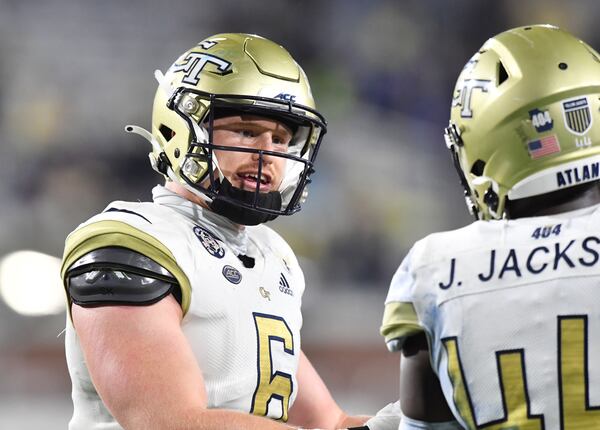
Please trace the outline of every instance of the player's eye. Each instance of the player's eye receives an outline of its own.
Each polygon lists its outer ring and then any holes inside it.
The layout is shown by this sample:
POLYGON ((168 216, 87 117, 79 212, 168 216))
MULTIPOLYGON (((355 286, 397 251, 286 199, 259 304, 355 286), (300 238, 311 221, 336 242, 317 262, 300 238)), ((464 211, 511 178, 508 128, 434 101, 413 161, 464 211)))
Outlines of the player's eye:
POLYGON ((255 134, 253 131, 246 129, 241 129, 237 130, 237 132, 238 134, 245 138, 251 138, 255 136, 255 134))
POLYGON ((272 142, 277 145, 287 145, 289 144, 291 140, 291 136, 287 134, 274 134, 272 137, 272 142))

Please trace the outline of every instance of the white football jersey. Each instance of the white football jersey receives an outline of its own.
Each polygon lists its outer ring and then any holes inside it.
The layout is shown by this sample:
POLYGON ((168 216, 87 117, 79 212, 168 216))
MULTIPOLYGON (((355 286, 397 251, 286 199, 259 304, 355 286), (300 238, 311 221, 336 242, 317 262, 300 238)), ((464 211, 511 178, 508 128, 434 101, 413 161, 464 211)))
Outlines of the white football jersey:
MULTIPOLYGON (((146 255, 169 270, 177 279, 181 287, 184 316, 182 328, 194 352, 205 381, 209 408, 224 408, 286 420, 289 407, 293 404, 297 391, 296 375, 300 353, 301 301, 304 288, 304 277, 293 252, 281 237, 266 226, 245 227, 247 254, 255 258, 255 266, 247 269, 235 254, 230 243, 206 218, 186 216, 168 207, 153 203, 114 202, 103 212, 78 227, 67 239, 63 265, 63 272, 76 260, 91 250, 109 246, 125 247, 146 255)), ((71 377, 74 413, 69 429, 121 429, 100 399, 91 381, 72 323, 68 317, 66 339, 66 354, 71 377)))
POLYGON ((423 331, 429 340, 431 363, 440 380, 445 397, 458 421, 467 429, 600 429, 600 205, 588 208, 559 215, 518 219, 510 221, 478 221, 462 229, 431 235, 416 243, 395 274, 387 297, 382 330, 390 349, 397 349, 404 337, 423 331))

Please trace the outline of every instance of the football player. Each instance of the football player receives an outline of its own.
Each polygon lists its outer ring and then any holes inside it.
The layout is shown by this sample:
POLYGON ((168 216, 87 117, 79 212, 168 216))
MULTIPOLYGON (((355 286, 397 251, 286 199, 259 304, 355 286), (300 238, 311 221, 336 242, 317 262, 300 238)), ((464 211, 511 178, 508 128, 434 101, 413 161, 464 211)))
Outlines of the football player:
POLYGON ((219 34, 204 40, 177 59, 165 74, 155 72, 159 82, 154 101, 151 133, 132 125, 125 130, 141 135, 151 143, 151 166, 166 178, 166 185, 153 188, 153 202, 113 202, 102 212, 79 226, 67 239, 61 270, 69 302, 65 350, 71 379, 74 410, 69 429, 271 429, 290 428, 285 423, 307 427, 340 428, 363 425, 368 417, 348 417, 338 406, 300 347, 301 299, 306 284, 297 260, 287 243, 264 223, 281 215, 291 215, 300 209, 327 124, 316 109, 305 73, 284 48, 260 36, 245 34, 219 34))
POLYGON ((511 29, 488 40, 462 69, 453 94, 450 124, 444 136, 465 190, 467 204, 478 221, 458 230, 434 234, 416 243, 393 277, 386 303, 382 328, 389 349, 402 352, 400 394, 403 417, 400 429, 600 429, 600 197, 600 56, 594 49, 569 33, 548 24, 511 29))

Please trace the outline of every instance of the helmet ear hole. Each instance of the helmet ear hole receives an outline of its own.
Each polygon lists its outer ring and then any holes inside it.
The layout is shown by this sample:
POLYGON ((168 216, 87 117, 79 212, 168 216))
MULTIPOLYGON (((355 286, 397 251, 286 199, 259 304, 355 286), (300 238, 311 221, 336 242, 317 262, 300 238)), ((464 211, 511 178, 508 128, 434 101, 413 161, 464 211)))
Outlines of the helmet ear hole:
POLYGON ((470 172, 474 175, 477 176, 482 176, 485 166, 486 163, 482 160, 478 159, 473 165, 470 172))
POLYGON ((499 86, 507 80, 508 80, 509 76, 507 71, 502 62, 498 62, 498 86, 499 86))
POLYGON ((159 131, 165 140, 167 142, 171 140, 175 135, 175 133, 172 129, 167 126, 163 124, 161 124, 159 128, 159 131))

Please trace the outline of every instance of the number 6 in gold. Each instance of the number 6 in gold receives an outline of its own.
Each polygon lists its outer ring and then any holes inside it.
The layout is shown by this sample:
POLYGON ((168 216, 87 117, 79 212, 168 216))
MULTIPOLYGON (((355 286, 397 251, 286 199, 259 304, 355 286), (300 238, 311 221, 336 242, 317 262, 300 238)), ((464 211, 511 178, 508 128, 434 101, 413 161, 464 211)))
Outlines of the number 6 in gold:
POLYGON ((292 375, 274 369, 272 354, 273 342, 281 342, 283 350, 286 354, 294 355, 294 345, 292 332, 283 318, 267 314, 253 313, 257 336, 258 346, 258 384, 253 396, 250 412, 256 415, 267 416, 269 403, 273 399, 281 400, 282 407, 282 416, 277 419, 287 422, 290 398, 293 390, 292 375))

